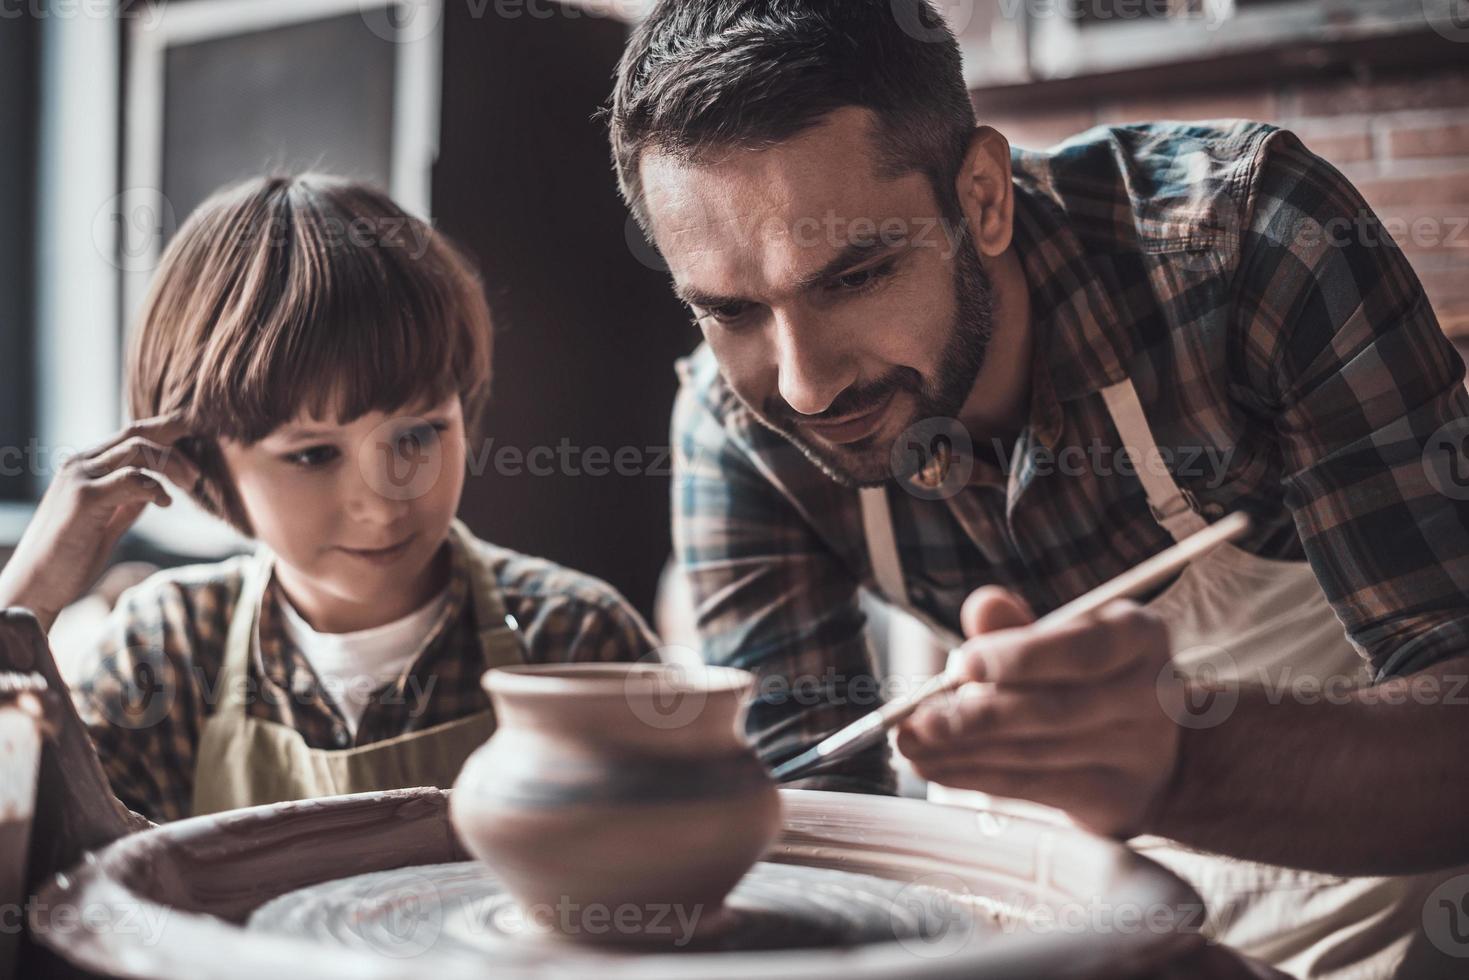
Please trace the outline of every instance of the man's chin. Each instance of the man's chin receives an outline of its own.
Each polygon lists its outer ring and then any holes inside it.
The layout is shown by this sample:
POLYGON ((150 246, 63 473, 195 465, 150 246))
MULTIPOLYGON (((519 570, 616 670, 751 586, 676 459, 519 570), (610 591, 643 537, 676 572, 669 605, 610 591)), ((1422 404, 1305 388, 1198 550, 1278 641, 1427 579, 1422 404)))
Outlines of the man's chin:
POLYGON ((897 436, 891 433, 895 424, 890 418, 883 428, 859 442, 839 445, 812 438, 798 427, 777 424, 758 412, 753 415, 762 425, 786 439, 829 478, 840 485, 850 489, 879 487, 904 474, 894 472, 892 450, 897 436))
POLYGON ((891 439, 876 435, 859 446, 834 446, 787 433, 787 437, 800 449, 805 456, 835 482, 850 489, 869 488, 883 485, 894 477, 891 462, 891 439))

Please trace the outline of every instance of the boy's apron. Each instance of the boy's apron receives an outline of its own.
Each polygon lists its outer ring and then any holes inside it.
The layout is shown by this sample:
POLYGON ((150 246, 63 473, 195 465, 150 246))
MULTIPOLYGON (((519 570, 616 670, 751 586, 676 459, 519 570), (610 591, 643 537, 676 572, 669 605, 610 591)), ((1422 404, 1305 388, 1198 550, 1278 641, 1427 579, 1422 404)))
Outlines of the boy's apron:
MULTIPOLYGON (((274 560, 269 550, 262 547, 246 568, 242 590, 229 626, 220 681, 223 701, 205 724, 197 757, 192 813, 196 815, 273 802, 419 786, 451 787, 466 757, 492 735, 495 725, 491 710, 367 745, 340 750, 309 748, 300 734, 289 726, 248 716, 244 691, 252 648, 256 645, 259 610, 274 560)), ((486 668, 524 663, 520 638, 509 624, 489 567, 480 558, 469 531, 456 518, 448 538, 469 570, 473 611, 486 668)))
MULTIPOLYGON (((1392 978, 1406 961, 1434 958, 1422 930, 1423 903, 1435 886, 1464 869, 1411 876, 1345 878, 1239 860, 1191 849, 1165 838, 1145 836, 1129 840, 1130 847, 1175 871, 1197 890, 1208 905, 1207 936, 1298 977, 1392 978)), ((1365 663, 1348 639, 1308 563, 1265 559, 1226 543, 1190 565, 1170 587, 1146 605, 1168 623, 1177 668, 1182 675, 1275 688, 1308 680, 1331 683, 1313 690, 1334 693, 1371 681, 1365 663)), ((1160 458, 1132 382, 1128 379, 1101 392, 1158 521, 1177 541, 1206 526, 1192 499, 1156 461, 1160 458)), ((907 597, 884 487, 861 491, 864 520, 876 580, 889 599, 904 603, 907 597)), ((931 801, 988 807, 1057 819, 1058 810, 930 784, 931 801)), ((1194 717, 1202 724, 1212 721, 1202 711, 1194 717)), ((1402 976, 1423 976, 1403 965, 1402 976)))

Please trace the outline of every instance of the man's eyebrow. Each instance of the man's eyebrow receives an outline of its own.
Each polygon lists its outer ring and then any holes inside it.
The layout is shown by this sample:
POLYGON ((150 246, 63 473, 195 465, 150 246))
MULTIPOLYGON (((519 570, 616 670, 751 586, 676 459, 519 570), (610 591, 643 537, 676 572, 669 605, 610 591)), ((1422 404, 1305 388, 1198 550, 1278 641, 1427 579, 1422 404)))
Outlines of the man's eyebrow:
POLYGON ((675 293, 680 300, 689 305, 709 309, 744 301, 739 298, 724 296, 706 292, 695 287, 689 287, 675 284, 675 293))
POLYGON ((888 244, 879 239, 868 241, 851 242, 820 269, 797 280, 796 289, 803 292, 820 285, 838 276, 850 268, 877 256, 896 252, 902 247, 901 243, 896 245, 888 244))
MULTIPOLYGON (((890 245, 879 240, 848 243, 840 252, 816 271, 800 278, 795 285, 795 290, 804 292, 833 278, 850 268, 879 255, 898 252, 903 245, 890 245)), ((746 301, 740 298, 708 293, 695 287, 675 285, 675 294, 685 303, 707 309, 746 301)))

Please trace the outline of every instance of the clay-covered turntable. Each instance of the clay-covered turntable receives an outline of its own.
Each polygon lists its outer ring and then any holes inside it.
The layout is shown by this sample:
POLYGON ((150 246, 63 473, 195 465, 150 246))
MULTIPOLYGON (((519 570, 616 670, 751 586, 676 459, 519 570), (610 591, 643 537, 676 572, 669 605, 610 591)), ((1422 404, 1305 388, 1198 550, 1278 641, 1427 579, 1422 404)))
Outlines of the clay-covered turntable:
MULTIPOLYGON (((19 976, 242 980, 269 977, 365 979, 507 977, 878 977, 1244 977, 1269 975, 1206 943, 1198 931, 1204 912, 1196 894, 1176 876, 1117 843, 1049 823, 910 800, 782 789, 783 819, 775 842, 729 897, 721 928, 701 930, 672 916, 661 927, 673 930, 656 948, 551 939, 507 899, 492 866, 471 860, 449 822, 448 791, 424 788, 273 804, 149 826, 115 800, 62 684, 35 621, 23 612, 0 613, 0 668, 37 673, 50 687, 29 854, 5 856, 28 861, 19 976)), ((652 929, 660 925, 571 910, 581 928, 652 929)))
POLYGON ((181 821, 120 839, 44 884, 30 923, 40 942, 89 970, 126 976, 210 980, 272 976, 336 978, 483 977, 488 966, 501 976, 673 977, 828 976, 1133 976, 1176 960, 1199 945, 1199 899, 1173 875, 1113 843, 1048 825, 915 801, 796 790, 782 791, 787 818, 774 848, 736 890, 730 902, 735 922, 707 943, 652 953, 575 945, 534 935, 502 900, 491 870, 469 860, 449 825, 445 790, 419 789, 278 804, 181 821), (73 910, 84 909, 101 928, 86 928, 73 910))

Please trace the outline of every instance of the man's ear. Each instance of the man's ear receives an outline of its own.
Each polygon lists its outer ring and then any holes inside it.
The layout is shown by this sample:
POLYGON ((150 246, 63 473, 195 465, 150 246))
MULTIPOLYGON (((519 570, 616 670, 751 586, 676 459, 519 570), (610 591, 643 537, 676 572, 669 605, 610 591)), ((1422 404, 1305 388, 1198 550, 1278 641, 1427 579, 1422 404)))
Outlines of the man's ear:
POLYGON ((979 255, 993 257, 1004 253, 1010 246, 1013 234, 1014 194, 1009 143, 1000 132, 989 126, 977 126, 973 133, 956 181, 956 196, 979 255))

